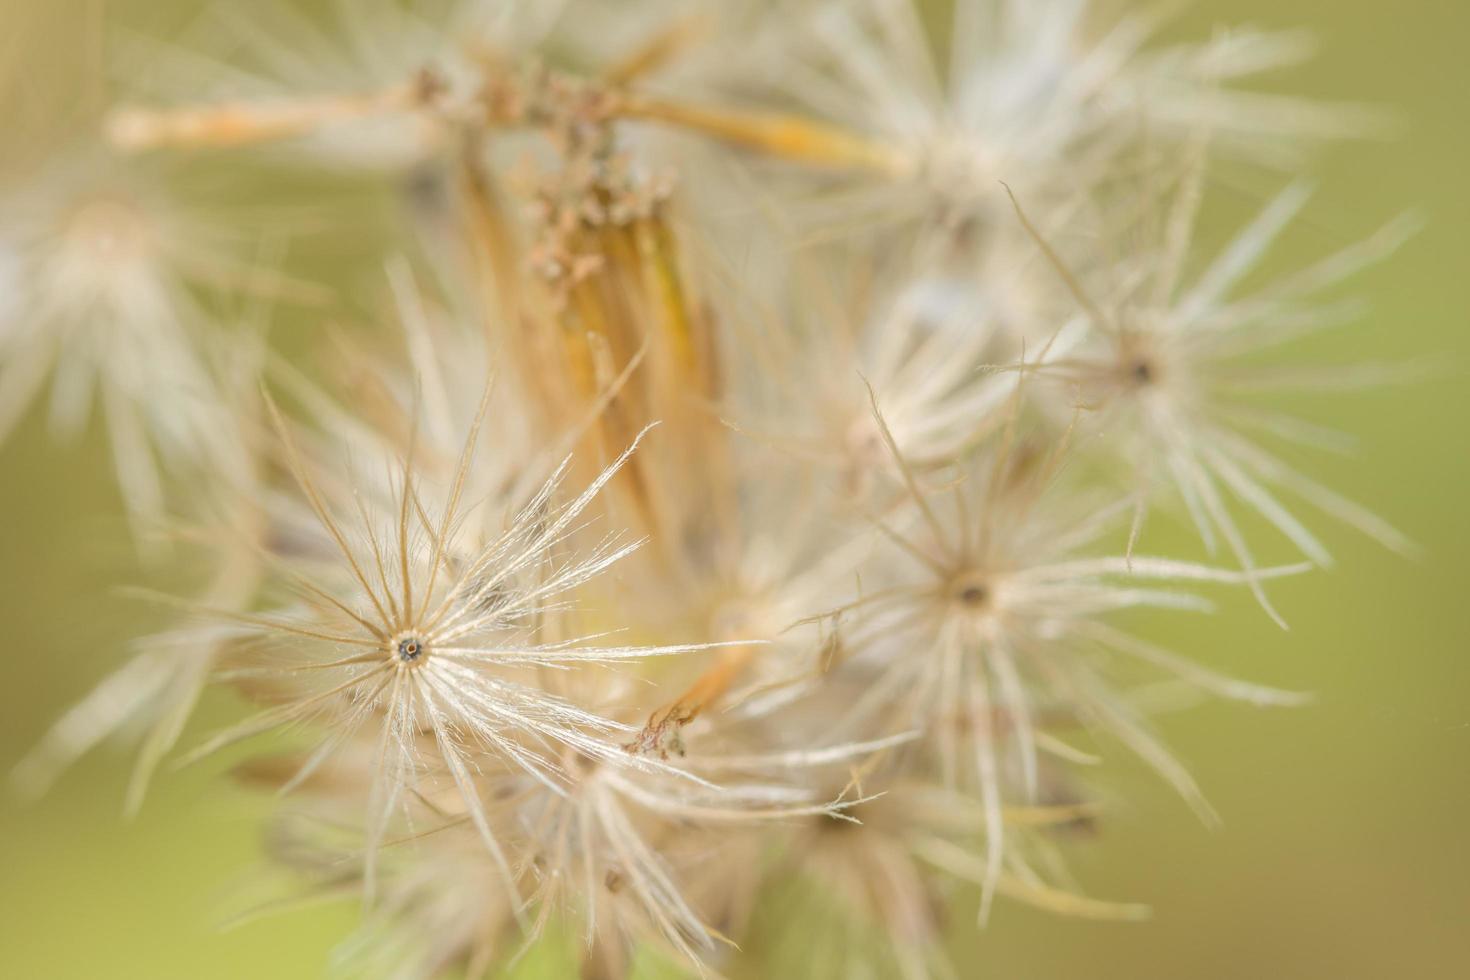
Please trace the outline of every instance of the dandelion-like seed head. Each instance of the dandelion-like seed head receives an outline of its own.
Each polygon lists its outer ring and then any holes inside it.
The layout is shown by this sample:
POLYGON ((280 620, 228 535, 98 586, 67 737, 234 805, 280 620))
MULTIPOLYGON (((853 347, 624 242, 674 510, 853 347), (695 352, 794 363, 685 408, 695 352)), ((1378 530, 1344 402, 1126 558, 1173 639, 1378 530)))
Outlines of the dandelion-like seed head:
POLYGON ((15 241, 32 267, 32 302, 49 317, 94 315, 108 327, 185 314, 184 284, 191 278, 184 256, 192 250, 200 263, 220 257, 210 254, 216 243, 211 234, 182 214, 182 202, 171 192, 165 175, 120 161, 84 154, 49 173, 34 196, 10 202, 6 234, 15 241))
POLYGON ((1300 698, 1224 676, 1118 626, 1118 613, 1210 610, 1204 585, 1251 588, 1308 566, 1262 567, 1234 513, 1246 507, 1323 565, 1327 549, 1279 497, 1289 492, 1395 546, 1400 536, 1266 447, 1337 444, 1336 434, 1246 396, 1302 379, 1264 355, 1348 312, 1318 295, 1396 246, 1402 223, 1273 283, 1256 283, 1260 257, 1306 203, 1305 184, 1291 184, 1214 256, 1194 255, 1207 162, 1337 130, 1332 112, 1234 85, 1303 54, 1300 36, 1228 33, 1207 44, 1155 46, 1153 16, 1095 17, 1087 0, 954 0, 937 38, 930 5, 911 0, 698 0, 699 18, 657 0, 595 12, 586 0, 365 0, 319 15, 290 3, 220 4, 188 53, 135 45, 155 92, 224 94, 215 105, 118 108, 108 130, 115 148, 279 146, 414 195, 416 242, 393 242, 384 265, 402 348, 384 360, 366 331, 331 329, 331 358, 274 357, 262 339, 234 366, 197 336, 235 297, 330 296, 237 256, 238 230, 212 226, 158 173, 110 155, 56 168, 0 206, 0 437, 48 390, 55 420, 75 430, 102 407, 129 510, 158 518, 199 468, 221 469, 235 552, 197 602, 165 599, 206 623, 181 641, 156 639, 63 718, 16 774, 30 784, 115 732, 149 723, 130 800, 180 736, 206 682, 234 685, 257 710, 197 746, 190 759, 272 732, 304 735, 301 750, 241 767, 241 778, 294 794, 310 818, 276 842, 279 857, 324 889, 361 891, 368 914, 356 944, 381 974, 407 980, 485 976, 513 943, 563 913, 583 931, 582 975, 623 980, 642 945, 701 971, 752 972, 723 959, 788 874, 846 905, 882 955, 854 943, 829 958, 839 974, 939 975, 950 880, 979 886, 982 920, 997 895, 1085 918, 1136 919, 1143 910, 1079 895, 1052 840, 1100 819, 1074 768, 1103 761, 1076 740, 1100 734, 1142 759, 1208 819, 1202 790, 1153 728, 1150 713, 1182 687, 1265 706, 1300 698), (1212 555, 1207 565, 1139 551, 1147 505, 1161 485, 1180 500, 1212 555))

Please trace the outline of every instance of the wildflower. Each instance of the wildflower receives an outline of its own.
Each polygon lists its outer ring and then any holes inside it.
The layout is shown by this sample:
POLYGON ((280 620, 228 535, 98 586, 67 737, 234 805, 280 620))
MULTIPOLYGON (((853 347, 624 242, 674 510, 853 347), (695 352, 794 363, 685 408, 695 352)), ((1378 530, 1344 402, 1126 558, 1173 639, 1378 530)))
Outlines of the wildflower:
POLYGON ((1210 608, 1186 586, 1248 586, 1327 562, 1327 547, 1277 498, 1287 491, 1395 546, 1397 532, 1298 471, 1270 442, 1332 448, 1340 437, 1246 396, 1325 378, 1266 363, 1279 344, 1349 312, 1319 295, 1397 243, 1400 225, 1273 285, 1247 286, 1256 262, 1306 199, 1294 184, 1196 275, 1195 214, 1212 157, 1291 166, 1301 144, 1367 127, 1366 115, 1239 86, 1306 53, 1302 35, 1234 32, 1201 44, 1159 45, 1153 15, 1097 20, 1085 0, 956 0, 941 55, 914 0, 700 1, 670 18, 666 4, 369 0, 318 14, 275 3, 218 9, 173 45, 134 39, 125 73, 142 105, 118 107, 105 128, 115 150, 262 146, 405 194, 416 240, 378 241, 354 213, 340 223, 386 257, 387 331, 327 325, 289 353, 217 343, 220 287, 276 297, 296 286, 131 177, 164 155, 47 171, 43 192, 7 205, 0 237, 0 436, 51 379, 54 419, 75 428, 99 391, 134 524, 180 510, 176 539, 216 546, 216 576, 197 593, 164 601, 185 615, 61 719, 15 774, 34 786, 97 742, 144 727, 128 805, 179 738, 206 684, 230 685, 255 712, 203 741, 183 762, 271 733, 304 736, 294 751, 237 766, 240 779, 290 796, 270 825, 270 853, 316 896, 361 900, 365 925, 341 955, 347 967, 407 980, 487 973, 565 918, 580 932, 583 975, 618 980, 644 947, 702 974, 732 966, 734 943, 760 936, 786 894, 816 895, 800 914, 808 972, 946 974, 940 934, 951 895, 978 885, 982 922, 998 894, 1066 915, 1132 920, 1145 909, 1089 899, 1065 869, 1061 841, 1098 823, 1075 767, 1101 762, 1074 739, 1122 742, 1210 820, 1200 787, 1153 730, 1159 688, 1281 706, 1300 697, 1226 677, 1120 626, 1118 613, 1210 608), (1237 570, 1135 552, 1146 513, 1169 484, 1213 553, 1223 540, 1237 570), (1243 508, 1272 524, 1312 562, 1262 568, 1236 523, 1243 508), (295 413, 294 425, 258 387, 261 375, 295 413), (1132 492, 1099 472, 1121 460, 1132 492))
MULTIPOLYGON (((1230 680, 1126 634, 1104 620, 1110 614, 1137 608, 1208 609, 1193 595, 1144 586, 1143 581, 1244 583, 1248 576, 1167 559, 1089 556, 1089 551, 1117 523, 1121 509, 1082 495, 1049 494, 1061 464, 1061 447, 1039 457, 1017 445, 1014 419, 1004 430, 999 447, 969 462, 946 489, 927 490, 898 452, 875 402, 874 413, 887 448, 895 457, 913 509, 911 531, 880 522, 876 525, 916 574, 896 574, 837 613, 857 616, 845 641, 855 650, 847 665, 867 678, 862 693, 848 705, 837 733, 859 725, 882 724, 923 729, 945 786, 960 786, 963 764, 983 806, 985 839, 983 918, 1005 867, 1004 811, 1007 782, 1019 782, 1023 802, 1037 799, 1041 752, 1077 759, 1075 750, 1045 732, 1037 719, 1054 704, 1117 738, 1169 781, 1207 820, 1213 815, 1190 774, 1151 733, 1143 717, 1108 685, 1100 665, 1110 659, 1136 660, 1217 694, 1264 704, 1292 704, 1293 695, 1230 680)), ((1263 577, 1302 571, 1294 567, 1260 571, 1263 577)))
POLYGON ((1238 30, 1205 43, 1149 49, 1158 17, 1147 14, 1124 15, 1095 31, 1092 5, 1083 0, 1042 0, 1025 4, 1000 0, 959 0, 948 25, 949 51, 935 52, 916 3, 897 0, 819 4, 783 72, 783 92, 797 103, 890 149, 900 162, 886 175, 856 171, 846 187, 811 203, 811 221, 886 229, 913 219, 955 227, 978 217, 991 226, 1004 215, 996 183, 1007 180, 1039 211, 1067 202, 1076 189, 1103 184, 1144 127, 1155 138, 1178 139, 1206 125, 1228 135, 1230 146, 1255 155, 1307 137, 1357 132, 1370 122, 1363 111, 1328 109, 1305 100, 1240 91, 1227 86, 1301 59, 1309 49, 1301 36, 1238 30))
POLYGON ((282 556, 271 565, 274 583, 297 596, 295 603, 264 614, 217 612, 240 626, 245 649, 220 677, 250 683, 277 703, 210 739, 189 756, 194 759, 259 733, 312 721, 328 723, 324 736, 297 775, 302 779, 334 755, 357 730, 370 723, 377 728, 376 766, 369 800, 369 863, 394 808, 417 789, 427 755, 456 787, 479 834, 509 881, 510 868, 472 782, 479 752, 554 786, 565 774, 545 746, 560 745, 611 763, 656 767, 655 763, 632 759, 610 740, 621 726, 544 692, 527 678, 537 669, 615 663, 693 650, 693 646, 591 646, 582 640, 545 640, 543 619, 562 610, 569 595, 638 547, 609 538, 578 557, 563 552, 581 514, 634 450, 631 446, 579 495, 558 504, 565 462, 518 511, 499 535, 472 543, 461 536, 463 496, 485 406, 483 401, 453 477, 434 514, 418 482, 412 445, 391 485, 393 510, 373 510, 364 496, 318 480, 272 405, 291 470, 341 565, 328 577, 313 573, 319 562, 282 556), (419 729, 433 734, 432 746, 418 745, 419 729))
POLYGON ((103 155, 57 164, 46 179, 4 199, 0 252, 10 269, 12 293, 0 322, 0 436, 6 436, 50 380, 50 419, 55 432, 72 437, 86 424, 96 399, 106 420, 118 483, 137 531, 158 527, 167 498, 162 470, 239 469, 235 461, 219 458, 228 451, 233 422, 218 393, 217 375, 207 349, 190 331, 211 319, 194 297, 196 285, 251 284, 253 274, 233 256, 230 242, 197 217, 177 207, 147 175, 103 155))
POLYGON ((1265 608, 1280 622, 1255 576, 1256 560, 1227 501, 1227 494, 1264 519, 1318 565, 1331 563, 1327 548, 1288 508, 1277 494, 1289 492, 1395 550, 1409 550, 1408 540, 1381 519, 1297 470, 1263 442, 1318 449, 1342 445, 1341 435, 1258 403, 1261 393, 1367 381, 1384 372, 1264 367, 1260 356, 1294 339, 1336 323, 1356 312, 1353 304, 1321 302, 1320 293, 1393 251, 1413 229, 1408 219, 1393 220, 1374 235, 1293 274, 1248 292, 1237 288, 1308 199, 1306 184, 1291 184, 1273 200, 1193 279, 1184 278, 1185 256, 1200 199, 1201 163, 1186 173, 1156 236, 1125 264, 1071 270, 1043 238, 1036 238, 1081 307, 1072 320, 1060 327, 1037 372, 1059 383, 1091 410, 1087 430, 1109 432, 1108 444, 1126 462, 1134 480, 1130 552, 1158 487, 1172 485, 1185 504, 1202 540, 1212 553, 1222 539, 1265 608))

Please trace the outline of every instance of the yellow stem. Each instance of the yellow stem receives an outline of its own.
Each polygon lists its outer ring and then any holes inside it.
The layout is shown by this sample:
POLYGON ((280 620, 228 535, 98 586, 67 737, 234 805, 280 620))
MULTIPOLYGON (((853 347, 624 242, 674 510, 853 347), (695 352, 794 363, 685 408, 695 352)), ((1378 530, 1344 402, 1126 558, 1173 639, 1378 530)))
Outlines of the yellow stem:
POLYGON ((106 124, 107 137, 118 147, 132 152, 162 147, 232 147, 279 140, 304 135, 327 124, 411 109, 418 105, 418 86, 404 85, 378 93, 359 96, 325 96, 312 99, 275 102, 234 102, 208 106, 164 110, 125 106, 109 115, 106 124))
POLYGON ((614 111, 625 118, 659 122, 693 130, 734 145, 803 163, 844 168, 874 170, 891 175, 902 174, 906 169, 903 155, 848 131, 796 115, 699 106, 646 96, 627 94, 614 111))

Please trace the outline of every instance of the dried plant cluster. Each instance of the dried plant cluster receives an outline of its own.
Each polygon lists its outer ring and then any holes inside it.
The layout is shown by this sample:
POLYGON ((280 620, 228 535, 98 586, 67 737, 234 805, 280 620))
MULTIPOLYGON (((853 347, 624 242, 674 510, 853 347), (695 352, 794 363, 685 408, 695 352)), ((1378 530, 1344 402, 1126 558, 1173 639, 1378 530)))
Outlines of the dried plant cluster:
POLYGON ((943 15, 910 1, 639 3, 363 0, 328 14, 272 4, 226 4, 171 43, 129 38, 131 93, 107 114, 98 144, 7 205, 0 255, 8 282, 0 328, 0 427, 8 428, 49 384, 53 419, 76 430, 99 403, 138 540, 155 562, 202 548, 215 571, 192 595, 159 597, 180 619, 62 718, 15 774, 32 788, 103 738, 144 731, 128 804, 179 742, 203 688, 223 685, 256 706, 242 721, 185 750, 185 760, 284 731, 237 773, 285 794, 267 840, 309 893, 360 897, 366 922, 343 962, 384 977, 483 976, 555 922, 577 934, 585 976, 623 977, 641 948, 703 973, 757 974, 770 950, 796 950, 812 975, 942 975, 949 905, 1014 899, 1068 915, 1130 919, 1146 910, 1087 897, 1062 865, 1063 842, 1098 824, 1103 755, 1134 753, 1212 820, 1197 784, 1154 733, 1149 714, 1187 690, 1271 706, 1297 697, 1233 679, 1136 633, 1135 610, 1209 611, 1208 589, 1248 590, 1272 618, 1271 581, 1330 561, 1308 521, 1325 516, 1403 549, 1391 527, 1301 471, 1303 449, 1337 449, 1344 437, 1281 410, 1272 393, 1363 380, 1367 372, 1307 370, 1277 356, 1281 345, 1354 314, 1333 289, 1404 236, 1403 221, 1276 280, 1254 273, 1308 196, 1292 181, 1222 247, 1201 249, 1195 223, 1215 160, 1290 173, 1311 142, 1373 128, 1371 113, 1262 92, 1255 77, 1307 53, 1300 35, 1237 30, 1170 47, 1147 16, 1108 17, 1081 0, 959 0, 943 15), (287 236, 249 233, 180 194, 179 170, 302 171, 356 191, 316 202, 314 218, 375 256, 335 282, 304 282, 283 259, 287 236), (1151 555, 1148 515, 1159 509, 1197 530, 1202 561, 1151 555), (292 307, 323 322, 312 338, 265 342, 273 311, 292 307), (1246 527, 1291 547, 1300 563, 1258 563, 1246 527), (381 299, 351 327, 343 294, 381 299), (374 193, 394 203, 388 218, 361 202, 374 193))

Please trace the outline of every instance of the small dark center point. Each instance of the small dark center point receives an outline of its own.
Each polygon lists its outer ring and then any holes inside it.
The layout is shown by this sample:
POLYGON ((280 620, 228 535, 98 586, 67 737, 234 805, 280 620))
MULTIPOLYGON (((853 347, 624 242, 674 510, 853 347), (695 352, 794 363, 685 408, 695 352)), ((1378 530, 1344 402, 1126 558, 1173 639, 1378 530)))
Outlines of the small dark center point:
POLYGON ((400 639, 397 645, 397 656, 400 661, 406 663, 413 663, 420 659, 424 652, 424 646, 421 640, 415 636, 407 636, 400 639))
POLYGON ((1148 385, 1154 381, 1156 372, 1152 363, 1147 358, 1138 358, 1132 362, 1129 373, 1134 383, 1140 385, 1148 385))
POLYGON ((968 575, 954 583, 950 594, 957 603, 969 609, 978 610, 986 606, 990 599, 991 593, 988 583, 978 576, 968 575))

